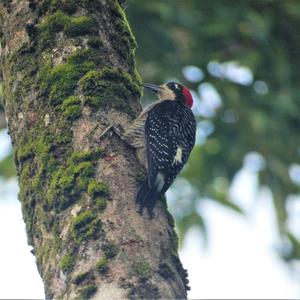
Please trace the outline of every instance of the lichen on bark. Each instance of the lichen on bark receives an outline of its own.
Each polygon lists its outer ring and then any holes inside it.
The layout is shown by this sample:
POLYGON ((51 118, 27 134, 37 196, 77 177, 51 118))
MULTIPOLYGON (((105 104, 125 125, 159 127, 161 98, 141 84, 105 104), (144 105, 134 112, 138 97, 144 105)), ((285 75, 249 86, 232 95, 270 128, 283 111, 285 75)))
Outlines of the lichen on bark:
POLYGON ((158 205, 155 221, 137 214, 134 201, 141 171, 133 150, 116 136, 101 135, 108 125, 119 125, 126 129, 141 109, 138 100, 141 94, 141 82, 135 68, 134 55, 136 44, 122 7, 117 0, 82 0, 76 1, 54 0, 34 1, 0 2, 1 42, 0 54, 4 101, 12 141, 20 188, 20 197, 29 243, 34 246, 39 271, 43 279, 47 298, 105 297, 142 298, 150 296, 157 298, 186 298, 186 276, 177 255, 176 235, 164 204, 158 205))

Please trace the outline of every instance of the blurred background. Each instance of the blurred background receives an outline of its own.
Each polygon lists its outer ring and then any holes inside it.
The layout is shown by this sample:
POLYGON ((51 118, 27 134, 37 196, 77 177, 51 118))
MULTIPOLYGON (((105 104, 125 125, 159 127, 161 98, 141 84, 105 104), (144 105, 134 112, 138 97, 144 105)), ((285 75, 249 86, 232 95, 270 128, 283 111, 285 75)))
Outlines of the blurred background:
MULTIPOLYGON (((194 97, 194 110, 198 123, 196 145, 188 163, 168 194, 169 208, 175 217, 181 245, 180 256, 189 273, 191 289, 188 298, 300 298, 300 86, 300 41, 299 37, 300 19, 300 1, 296 0, 216 0, 212 1, 198 0, 129 0, 126 12, 138 44, 136 53, 138 69, 144 81, 158 84, 172 80, 181 82, 191 89, 194 97)), ((18 189, 12 158, 12 151, 3 116, 3 112, 0 107, 0 252, 0 298, 43 298, 43 287, 34 263, 34 258, 26 241, 25 229, 17 196, 18 189)), ((146 93, 143 100, 145 105, 155 97, 146 93)))

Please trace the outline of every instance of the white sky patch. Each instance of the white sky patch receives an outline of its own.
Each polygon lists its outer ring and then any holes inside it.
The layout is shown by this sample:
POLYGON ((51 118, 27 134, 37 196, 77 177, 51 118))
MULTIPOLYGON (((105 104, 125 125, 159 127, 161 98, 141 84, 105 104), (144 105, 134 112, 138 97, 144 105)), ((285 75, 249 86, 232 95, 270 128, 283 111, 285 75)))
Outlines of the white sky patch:
POLYGON ((231 185, 229 193, 230 193, 230 199, 236 204, 242 208, 246 213, 250 212, 254 209, 255 205, 254 199, 257 199, 258 193, 258 182, 257 173, 249 168, 245 167, 238 171, 231 185))
POLYGON ((204 74, 202 70, 199 68, 195 66, 187 66, 182 69, 182 70, 184 77, 190 82, 199 82, 204 79, 204 74))
POLYGON ((224 77, 234 82, 238 83, 242 85, 250 85, 253 81, 253 75, 251 71, 248 67, 241 66, 238 62, 230 62, 226 63, 223 63, 224 77))
MULTIPOLYGON (((202 239, 199 235, 199 230, 195 228, 190 229, 187 235, 185 244, 180 254, 184 267, 188 269, 191 289, 187 297, 191 299, 298 299, 300 295, 300 264, 296 262, 292 265, 293 269, 289 269, 278 256, 275 250, 278 246, 279 237, 276 228, 276 223, 272 201, 272 193, 266 188, 259 188, 258 183, 257 172, 264 167, 264 161, 261 155, 255 152, 251 152, 244 158, 244 166, 237 174, 230 189, 230 198, 246 212, 246 216, 242 216, 212 201, 203 199, 199 203, 199 210, 205 216, 209 240, 208 247, 204 249, 202 245, 202 239)), ((300 233, 300 204, 299 197, 289 199, 287 208, 290 215, 288 225, 291 231, 298 237, 300 233)), ((172 199, 172 193, 168 194, 172 199)))
POLYGON ((200 109, 202 104, 198 93, 192 90, 190 90, 191 94, 192 94, 193 102, 194 102, 192 108, 192 110, 195 116, 197 116, 201 115, 201 109, 200 109))
POLYGON ((289 175, 291 179, 295 184, 300 185, 300 165, 298 164, 292 164, 289 168, 289 175))
MULTIPOLYGON (((289 217, 288 219, 288 223, 287 225, 289 229, 294 235, 294 236, 300 240, 300 196, 298 195, 292 195, 288 197, 286 206, 289 217)), ((300 267, 299 265, 299 269, 300 271, 300 267)))
POLYGON ((221 63, 217 61, 212 61, 208 63, 207 68, 210 74, 216 77, 223 78, 227 79, 233 82, 243 85, 249 85, 253 83, 253 76, 252 72, 249 68, 245 66, 241 66, 238 61, 232 61, 221 63))
POLYGON ((43 284, 36 267, 34 257, 30 252, 31 248, 27 244, 27 239, 25 231, 25 225, 22 217, 20 201, 19 203, 16 198, 18 187, 15 178, 4 185, 0 181, 0 192, 1 196, 0 201, 0 240, 1 244, 0 251, 0 283, 1 281, 0 296, 1 299, 44 299, 45 297, 43 289, 43 284))
POLYGON ((250 152, 246 154, 244 158, 244 167, 253 171, 256 172, 263 170, 265 166, 265 161, 262 155, 261 155, 257 152, 250 152))
MULTIPOLYGON (((0 201, 3 201, 6 199, 15 199, 17 194, 18 194, 19 190, 16 177, 8 180, 6 180, 1 177, 0 178, 0 201)), ((0 203, 1 205, 1 202, 0 203)))
POLYGON ((208 136, 214 132, 214 127, 215 129, 213 122, 212 122, 208 120, 205 120, 197 122, 196 140, 196 144, 204 144, 207 139, 208 136))
POLYGON ((269 89, 267 83, 263 81, 255 81, 253 86, 256 93, 261 94, 259 95, 264 95, 268 93, 269 91, 269 89))
POLYGON ((263 158, 259 153, 255 152, 250 152, 245 155, 243 163, 243 169, 239 170, 234 178, 230 188, 230 199, 235 203, 241 207, 246 213, 250 212, 255 209, 256 202, 255 199, 258 199, 258 194, 263 192, 266 198, 271 198, 271 192, 266 189, 259 189, 259 183, 258 179, 257 172, 262 170, 265 166, 265 162, 263 158))
POLYGON ((212 75, 216 77, 222 78, 223 76, 223 69, 221 64, 217 61, 212 61, 208 63, 207 68, 208 72, 212 75))
POLYGON ((200 103, 198 111, 200 115, 204 116, 205 117, 213 117, 215 114, 217 109, 221 106, 222 102, 220 94, 218 92, 212 84, 210 83, 205 82, 205 83, 200 84, 198 88, 198 91, 200 98, 201 103, 200 103))
POLYGON ((7 132, 7 129, 2 129, 4 130, 0 130, 0 160, 1 160, 7 156, 11 151, 11 141, 9 136, 7 132))
MULTIPOLYGON (((278 238, 275 229, 275 223, 271 198, 271 193, 262 192, 258 194, 254 192, 250 193, 252 200, 252 208, 246 218, 217 204, 213 201, 201 201, 201 211, 205 212, 209 241, 208 248, 204 250, 201 246, 201 241, 198 230, 189 230, 185 245, 180 254, 184 267, 188 269, 191 289, 187 296, 192 299, 294 299, 299 297, 300 293, 299 277, 292 274, 283 262, 279 258, 274 250, 274 242, 278 238)), ((248 206, 249 199, 243 200, 245 196, 249 196, 248 192, 256 186, 255 179, 250 177, 242 170, 240 174, 239 187, 235 187, 238 191, 240 201, 248 206)))

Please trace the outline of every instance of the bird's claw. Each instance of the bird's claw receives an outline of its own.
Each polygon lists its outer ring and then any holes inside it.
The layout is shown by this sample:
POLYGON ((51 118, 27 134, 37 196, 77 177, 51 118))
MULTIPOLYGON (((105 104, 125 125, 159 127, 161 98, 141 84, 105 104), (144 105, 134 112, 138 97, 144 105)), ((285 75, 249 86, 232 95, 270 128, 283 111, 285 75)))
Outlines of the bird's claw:
POLYGON ((119 128, 113 125, 109 125, 107 128, 106 127, 102 133, 101 132, 100 139, 102 138, 110 132, 111 132, 110 135, 111 137, 112 133, 114 133, 119 137, 122 139, 122 132, 121 128, 119 128))

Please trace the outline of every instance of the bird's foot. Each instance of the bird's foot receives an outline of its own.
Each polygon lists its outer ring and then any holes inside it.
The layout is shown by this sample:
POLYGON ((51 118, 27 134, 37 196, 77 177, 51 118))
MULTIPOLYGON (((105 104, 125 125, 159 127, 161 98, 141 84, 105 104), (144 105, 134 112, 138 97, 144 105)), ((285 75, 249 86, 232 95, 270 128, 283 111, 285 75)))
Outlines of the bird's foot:
POLYGON ((153 208, 150 208, 145 205, 141 204, 143 203, 138 203, 138 209, 136 211, 139 215, 143 216, 144 208, 146 207, 148 213, 149 219, 150 220, 152 220, 153 219, 155 215, 153 211, 153 208))
POLYGON ((143 212, 145 207, 146 207, 149 219, 150 220, 152 220, 153 219, 155 215, 153 211, 153 208, 148 207, 142 204, 143 203, 138 203, 138 209, 135 211, 142 216, 143 216, 143 212))
POLYGON ((117 127, 113 125, 109 125, 107 128, 106 127, 102 133, 101 132, 100 139, 104 137, 108 134, 111 134, 108 136, 111 136, 113 132, 114 133, 120 138, 123 139, 122 134, 122 130, 120 126, 117 127))

